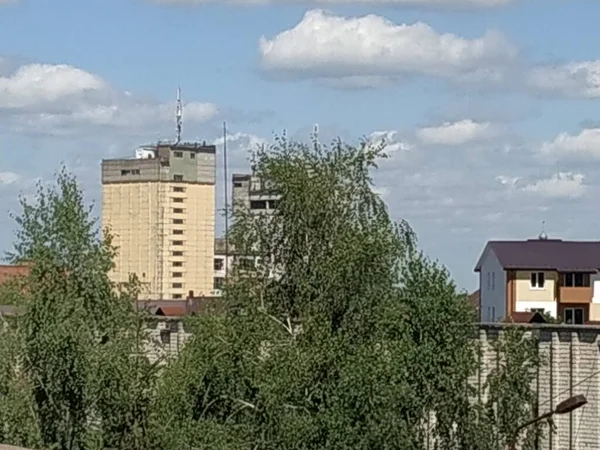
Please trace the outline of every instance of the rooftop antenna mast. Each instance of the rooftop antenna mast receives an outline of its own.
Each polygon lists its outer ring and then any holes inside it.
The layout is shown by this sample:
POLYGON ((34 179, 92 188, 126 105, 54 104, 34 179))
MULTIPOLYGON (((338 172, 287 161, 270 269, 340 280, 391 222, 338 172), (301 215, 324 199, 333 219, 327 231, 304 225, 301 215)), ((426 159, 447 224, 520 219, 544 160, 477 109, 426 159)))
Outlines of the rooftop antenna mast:
POLYGON ((228 280, 229 260, 229 211, 228 172, 227 147, 227 123, 223 121, 223 158, 224 180, 224 195, 225 217, 225 279, 228 280))
POLYGON ((183 107, 181 99, 181 89, 182 88, 178 87, 177 91, 177 95, 176 118, 176 124, 177 136, 176 143, 178 144, 181 140, 182 125, 183 107))

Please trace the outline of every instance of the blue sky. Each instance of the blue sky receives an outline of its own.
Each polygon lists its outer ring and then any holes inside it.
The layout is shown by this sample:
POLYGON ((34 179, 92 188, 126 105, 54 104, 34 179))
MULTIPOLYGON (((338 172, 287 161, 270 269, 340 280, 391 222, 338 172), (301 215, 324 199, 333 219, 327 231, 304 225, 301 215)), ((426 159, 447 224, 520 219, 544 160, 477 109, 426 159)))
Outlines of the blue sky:
POLYGON ((539 235, 543 219, 550 236, 575 239, 598 239, 595 211, 600 179, 600 55, 599 2, 551 0, 349 0, 298 1, 100 0, 73 1, 0 0, 0 210, 0 248, 9 249, 12 238, 12 222, 4 212, 17 209, 18 192, 29 194, 36 179, 50 180, 63 161, 77 173, 91 201, 100 200, 99 163, 102 158, 131 155, 137 145, 174 136, 174 98, 177 85, 182 86, 184 99, 184 137, 218 143, 221 121, 229 122, 232 171, 245 171, 247 150, 285 128, 294 137, 306 139, 314 123, 319 123, 323 141, 338 136, 354 142, 364 135, 375 141, 385 137, 392 158, 383 162, 375 182, 396 218, 405 218, 414 226, 427 253, 448 266, 461 288, 474 289, 477 281, 472 269, 486 241, 492 238, 524 238, 539 235))

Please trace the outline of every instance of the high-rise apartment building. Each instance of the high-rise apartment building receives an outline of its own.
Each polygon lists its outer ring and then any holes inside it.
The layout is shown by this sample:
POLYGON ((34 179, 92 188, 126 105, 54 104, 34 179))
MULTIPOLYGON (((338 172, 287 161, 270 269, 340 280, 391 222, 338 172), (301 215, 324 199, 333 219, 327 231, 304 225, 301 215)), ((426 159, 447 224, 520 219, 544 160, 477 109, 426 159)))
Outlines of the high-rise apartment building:
POLYGON ((119 249, 111 276, 116 283, 125 283, 131 274, 136 274, 143 286, 142 298, 153 299, 183 299, 192 291, 194 296, 207 295, 213 290, 214 275, 215 217, 216 148, 213 144, 179 143, 163 143, 138 149, 134 158, 102 160, 102 219, 104 227, 108 227, 114 238, 114 243, 119 249))

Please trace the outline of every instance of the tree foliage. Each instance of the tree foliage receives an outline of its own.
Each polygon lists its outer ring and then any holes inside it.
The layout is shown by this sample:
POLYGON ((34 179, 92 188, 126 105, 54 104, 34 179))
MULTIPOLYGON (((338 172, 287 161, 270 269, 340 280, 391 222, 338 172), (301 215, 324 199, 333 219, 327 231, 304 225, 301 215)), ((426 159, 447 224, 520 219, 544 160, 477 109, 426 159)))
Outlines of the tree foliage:
POLYGON ((386 146, 362 142, 357 148, 337 141, 330 146, 292 142, 282 136, 272 146, 253 153, 253 168, 266 189, 281 196, 275 213, 261 216, 244 209, 237 215, 231 237, 232 247, 242 255, 254 255, 260 263, 253 267, 237 265, 225 286, 225 310, 187 319, 193 335, 181 353, 162 369, 142 355, 148 342, 143 315, 130 307, 140 291, 135 277, 125 286, 115 286, 108 277, 116 250, 107 230, 102 237, 75 179, 63 169, 53 187, 40 186, 33 204, 23 199, 13 261, 29 260, 32 269, 23 286, 14 291, 14 303, 26 306, 26 314, 0 328, 5 346, 0 349, 0 441, 43 449, 174 449, 188 448, 277 450, 421 449, 430 444, 439 449, 496 450, 515 440, 514 424, 532 413, 531 371, 541 363, 528 339, 510 332, 497 344, 502 363, 487 379, 484 398, 477 395, 470 381, 478 369, 476 327, 466 296, 458 291, 447 270, 418 250, 416 235, 405 221, 394 222, 382 198, 374 191, 371 176, 386 146))
MULTIPOLYGON (((147 358, 131 358, 143 338, 142 334, 133 332, 142 320, 133 313, 131 289, 135 289, 135 281, 120 294, 108 277, 115 251, 109 233, 102 238, 90 208, 85 206, 83 194, 74 177, 64 169, 58 174, 56 186, 39 185, 34 203, 21 198, 22 214, 14 217, 18 226, 14 251, 8 256, 12 262, 27 260, 30 264, 30 273, 26 279, 26 314, 5 331, 14 343, 12 361, 17 364, 11 373, 4 371, 3 381, 8 385, 5 396, 23 401, 22 413, 32 422, 31 431, 27 436, 17 436, 11 440, 26 444, 37 441, 40 447, 68 449, 116 447, 125 442, 129 443, 138 434, 139 414, 138 396, 134 401, 129 397, 140 391, 138 377, 146 368, 136 362, 147 358)), ((4 423, 11 423, 11 417, 3 416, 4 423)))

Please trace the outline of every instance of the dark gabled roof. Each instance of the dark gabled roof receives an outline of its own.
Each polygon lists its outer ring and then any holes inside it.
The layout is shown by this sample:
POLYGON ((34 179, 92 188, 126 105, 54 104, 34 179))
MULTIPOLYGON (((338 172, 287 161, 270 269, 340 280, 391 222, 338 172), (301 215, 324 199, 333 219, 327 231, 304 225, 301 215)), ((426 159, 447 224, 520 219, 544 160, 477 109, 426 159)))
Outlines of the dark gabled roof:
POLYGON ((537 312, 513 312, 511 316, 505 319, 504 322, 509 323, 524 323, 522 324, 531 323, 547 323, 547 321, 541 313, 537 312))
POLYGON ((520 269, 527 270, 552 270, 560 272, 597 272, 600 268, 600 241, 565 241, 557 239, 532 239, 523 241, 489 241, 475 268, 476 272, 480 271, 483 259, 487 251, 493 251, 504 269, 516 270, 520 269))

